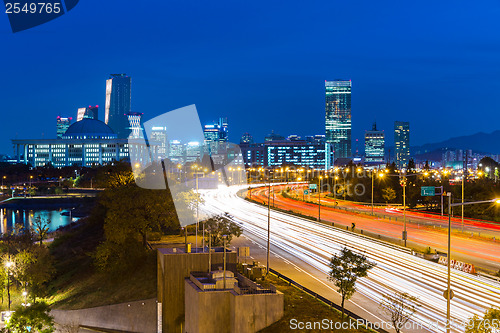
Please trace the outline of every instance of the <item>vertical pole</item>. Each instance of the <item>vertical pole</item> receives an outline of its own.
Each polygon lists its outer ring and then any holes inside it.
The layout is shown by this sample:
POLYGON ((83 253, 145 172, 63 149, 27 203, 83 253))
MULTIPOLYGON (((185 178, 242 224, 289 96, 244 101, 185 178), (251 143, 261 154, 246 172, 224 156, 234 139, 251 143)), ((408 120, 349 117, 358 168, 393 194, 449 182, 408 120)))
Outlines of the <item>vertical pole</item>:
POLYGON ((374 211, 374 170, 372 170, 372 183, 371 200, 371 214, 373 217, 374 211))
POLYGON ((321 185, 322 178, 320 177, 318 181, 318 222, 322 221, 321 220, 321 204, 320 200, 321 192, 321 185))
POLYGON ((447 324, 446 329, 447 333, 450 333, 451 326, 450 319, 451 301, 450 303, 451 297, 451 201, 452 203, 451 196, 451 191, 448 195, 449 202, 448 207, 448 242, 447 265, 447 324))
POLYGON ((269 273, 269 269, 270 251, 270 200, 271 184, 269 179, 268 203, 268 228, 267 247, 267 260, 266 271, 268 275, 269 273))
POLYGON ((211 270, 211 234, 209 231, 209 263, 208 272, 212 271, 211 270))
POLYGON ((223 285, 224 291, 226 288, 226 237, 225 235, 223 236, 224 242, 224 251, 223 272, 223 285))
POLYGON ((403 192, 403 197, 404 215, 404 242, 405 248, 407 245, 407 239, 406 220, 406 176, 404 177, 403 192))
POLYGON ((443 196, 444 190, 444 186, 441 186, 441 216, 444 216, 444 194, 443 196))
POLYGON ((199 216, 198 203, 199 199, 198 182, 198 175, 196 172, 196 229, 195 236, 196 238, 195 243, 196 253, 198 252, 197 248, 198 240, 198 224, 199 216))
POLYGON ((462 193, 461 198, 462 196, 461 214, 461 220, 462 234, 464 231, 464 197, 465 179, 465 170, 463 171, 462 182, 462 193))

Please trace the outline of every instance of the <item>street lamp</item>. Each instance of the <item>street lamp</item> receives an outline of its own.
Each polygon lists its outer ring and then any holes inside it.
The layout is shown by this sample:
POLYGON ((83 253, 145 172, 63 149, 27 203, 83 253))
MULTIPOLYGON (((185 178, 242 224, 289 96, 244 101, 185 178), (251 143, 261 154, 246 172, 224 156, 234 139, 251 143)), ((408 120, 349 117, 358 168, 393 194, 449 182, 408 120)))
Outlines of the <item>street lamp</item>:
POLYGON ((445 293, 445 297, 447 300, 447 322, 446 329, 447 333, 450 333, 451 329, 451 319, 450 321, 452 291, 451 290, 451 217, 452 207, 468 205, 476 204, 489 203, 493 203, 500 204, 500 199, 498 198, 489 200, 481 201, 470 202, 452 203, 452 199, 451 192, 447 193, 449 203, 448 204, 448 241, 447 264, 447 289, 445 293))
MULTIPOLYGON (((270 177, 268 177, 268 181, 269 185, 268 190, 268 229, 267 248, 267 257, 266 274, 269 274, 270 251, 270 203, 271 197, 270 199, 271 187, 271 181, 270 177)), ((270 171, 269 175, 271 175, 272 171, 270 171)), ((274 197, 274 191, 273 193, 273 199, 274 197)))
POLYGON ((7 284, 8 302, 8 310, 10 313, 11 308, 11 304, 10 289, 10 269, 13 265, 14 263, 9 259, 5 264, 5 266, 7 270, 7 284))
POLYGON ((2 178, 2 191, 4 186, 4 181, 6 178, 5 174, 2 178))
MULTIPOLYGON (((371 214, 373 217, 374 211, 374 178, 375 170, 373 170, 372 173, 372 182, 371 205, 371 214)), ((378 174, 379 177, 381 178, 385 175, 382 173, 378 174)))
POLYGON ((321 194, 321 188, 323 176, 319 176, 318 183, 318 222, 321 222, 321 204, 320 200, 321 194))

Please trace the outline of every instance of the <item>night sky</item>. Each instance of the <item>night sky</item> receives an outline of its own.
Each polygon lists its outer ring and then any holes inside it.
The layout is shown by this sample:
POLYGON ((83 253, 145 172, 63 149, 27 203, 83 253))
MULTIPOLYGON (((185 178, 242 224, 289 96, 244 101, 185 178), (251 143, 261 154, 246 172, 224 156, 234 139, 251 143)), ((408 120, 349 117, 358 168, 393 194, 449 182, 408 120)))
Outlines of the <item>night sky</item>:
POLYGON ((0 87, 2 130, 0 134, 0 153, 12 154, 11 138, 55 138, 55 118, 59 115, 76 117, 77 107, 100 105, 100 119, 104 120, 105 81, 110 73, 126 73, 132 76, 132 107, 134 112, 143 112, 146 120, 173 109, 196 103, 203 124, 226 115, 230 121, 230 141, 238 142, 242 133, 249 131, 258 142, 273 129, 280 134, 324 134, 324 80, 352 79, 353 139, 362 137, 376 119, 379 129, 385 129, 388 143, 392 145, 394 120, 410 121, 412 145, 439 141, 455 136, 498 130, 500 102, 500 2, 430 1, 204 1, 124 1, 82 0, 72 11, 49 23, 23 32, 12 34, 5 12, 0 14, 0 36, 2 42, 0 87))

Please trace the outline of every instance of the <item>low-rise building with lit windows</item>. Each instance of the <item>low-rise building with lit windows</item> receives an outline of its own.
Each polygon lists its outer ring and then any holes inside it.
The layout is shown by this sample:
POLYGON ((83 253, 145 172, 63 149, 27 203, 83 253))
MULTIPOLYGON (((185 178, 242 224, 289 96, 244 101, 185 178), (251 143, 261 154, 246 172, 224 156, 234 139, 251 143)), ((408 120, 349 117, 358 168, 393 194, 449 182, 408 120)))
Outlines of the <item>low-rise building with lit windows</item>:
POLYGON ((57 139, 16 139, 12 140, 17 158, 18 163, 28 164, 34 167, 43 166, 50 164, 56 167, 60 167, 76 165, 81 166, 88 166, 111 163, 111 162, 129 158, 129 152, 141 154, 143 149, 149 149, 151 155, 156 156, 158 152, 158 145, 151 141, 148 146, 125 139, 119 139, 110 127, 103 122, 98 120, 88 118, 84 118, 70 126, 61 138, 57 139))

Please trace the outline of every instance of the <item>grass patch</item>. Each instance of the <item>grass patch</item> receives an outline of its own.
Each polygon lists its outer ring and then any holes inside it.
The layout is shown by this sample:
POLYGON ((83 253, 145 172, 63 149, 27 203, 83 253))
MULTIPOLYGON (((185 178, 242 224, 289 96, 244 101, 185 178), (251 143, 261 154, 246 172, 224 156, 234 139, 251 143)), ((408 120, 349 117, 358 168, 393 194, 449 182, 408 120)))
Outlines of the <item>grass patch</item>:
MULTIPOLYGON (((302 329, 304 330, 296 329, 292 330, 290 327, 290 320, 295 319, 299 322, 316 322, 325 319, 331 320, 334 322, 341 322, 341 313, 293 286, 271 274, 269 274, 265 281, 261 283, 263 286, 270 283, 274 285, 279 291, 283 292, 285 309, 283 318, 259 332, 263 333, 286 332, 307 332, 318 331, 318 329, 302 329)), ((343 330, 334 328, 331 330, 322 330, 322 332, 358 332, 362 333, 374 331, 365 328, 359 329, 343 330)))
POLYGON ((147 256, 132 269, 118 276, 101 272, 94 266, 92 255, 98 245, 103 239, 102 224, 86 219, 79 228, 65 232, 59 235, 49 247, 54 258, 56 273, 48 288, 48 295, 47 300, 53 308, 64 309, 78 309, 119 303, 156 297, 157 279, 156 264, 156 251, 148 251, 147 256))

